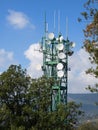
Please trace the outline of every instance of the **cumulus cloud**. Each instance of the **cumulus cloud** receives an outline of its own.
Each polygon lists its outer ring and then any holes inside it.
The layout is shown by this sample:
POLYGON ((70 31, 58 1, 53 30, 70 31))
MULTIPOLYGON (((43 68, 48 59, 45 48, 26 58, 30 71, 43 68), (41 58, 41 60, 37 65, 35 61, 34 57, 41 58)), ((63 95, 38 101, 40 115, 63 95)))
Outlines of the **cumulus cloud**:
POLYGON ((18 29, 22 29, 28 26, 34 29, 35 28, 34 25, 31 24, 28 17, 22 12, 18 12, 13 10, 8 10, 8 13, 7 20, 11 26, 12 25, 14 28, 18 29))
POLYGON ((75 52, 75 54, 71 57, 69 59, 69 66, 71 67, 71 71, 69 73, 69 92, 76 93, 85 93, 89 92, 89 91, 85 89, 88 85, 94 85, 97 81, 98 83, 98 79, 95 78, 91 75, 87 75, 85 72, 86 70, 92 66, 89 60, 89 54, 83 49, 78 50, 80 51, 75 52))
POLYGON ((34 78, 40 77, 42 74, 41 65, 42 67, 42 53, 39 52, 39 48, 40 48, 38 43, 34 43, 36 44, 33 44, 26 50, 24 54, 25 54, 26 58, 29 59, 30 63, 27 69, 29 75, 33 77, 34 78))
MULTIPOLYGON (((88 58, 89 58, 89 56, 87 52, 84 51, 86 50, 81 49, 80 50, 74 53, 73 56, 69 57, 69 66, 71 69, 72 70, 68 72, 68 79, 69 77, 68 84, 68 92, 71 93, 85 93, 90 92, 85 89, 88 85, 92 85, 97 82, 98 82, 97 79, 96 79, 92 76, 91 75, 87 75, 85 72, 91 65, 91 64, 88 58)), ((41 76, 42 75, 42 71, 37 69, 39 68, 38 65, 41 64, 42 66, 42 55, 39 51, 35 51, 36 49, 38 50, 39 48, 39 47, 38 43, 34 43, 36 44, 32 44, 25 52, 25 55, 28 60, 29 58, 30 63, 27 69, 29 74, 33 77, 37 77, 36 78, 41 76)))
POLYGON ((7 67, 11 64, 12 64, 16 63, 14 59, 14 57, 13 52, 9 52, 3 49, 0 49, 0 72, 1 72, 6 69, 7 69, 7 67))

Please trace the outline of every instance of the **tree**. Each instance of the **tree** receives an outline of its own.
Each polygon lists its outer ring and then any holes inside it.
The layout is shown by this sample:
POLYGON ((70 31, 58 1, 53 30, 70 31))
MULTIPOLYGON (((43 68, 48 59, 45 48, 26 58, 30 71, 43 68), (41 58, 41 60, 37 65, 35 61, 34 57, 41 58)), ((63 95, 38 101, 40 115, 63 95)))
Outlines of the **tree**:
POLYGON ((52 130, 72 130, 76 124, 78 120, 79 116, 83 115, 80 109, 80 105, 73 102, 69 103, 66 105, 62 104, 58 104, 57 108, 55 111, 51 111, 51 100, 52 88, 54 81, 54 80, 49 78, 43 77, 41 77, 37 79, 33 79, 28 76, 25 69, 22 69, 20 65, 19 66, 15 65, 11 65, 8 69, 7 71, 3 72, 0 76, 0 129, 3 130, 52 130))
MULTIPOLYGON (((80 110, 81 104, 77 104, 74 102, 69 102, 67 106, 63 104, 59 104, 57 105, 57 109, 55 111, 51 111, 51 106, 52 102, 51 101, 52 87, 54 83, 54 80, 50 78, 42 77, 38 79, 34 79, 32 82, 31 87, 28 94, 29 100, 34 101, 30 104, 32 104, 32 109, 34 113, 32 117, 33 119, 34 124, 32 125, 32 129, 37 130, 42 130, 40 129, 47 130, 65 130, 72 130, 77 123, 78 122, 78 118, 84 113, 80 110), (34 115, 35 113, 35 117, 34 115)), ((31 112, 32 114, 32 111, 31 112)))
MULTIPOLYGON (((92 75, 96 78, 98 78, 98 6, 97 8, 98 1, 96 0, 87 0, 87 1, 84 5, 84 7, 86 11, 85 11, 81 13, 84 18, 84 20, 88 21, 90 23, 88 24, 87 24, 85 29, 83 30, 84 32, 85 39, 84 43, 84 47, 87 52, 88 52, 90 56, 89 59, 93 65, 93 66, 86 71, 87 74, 91 74, 92 75)), ((96 82, 94 87, 91 87, 89 84, 88 89, 92 92, 97 92, 98 94, 98 82, 96 82)), ((79 21, 82 21, 82 19, 79 19, 79 21)))
POLYGON ((27 105, 26 94, 28 92, 28 88, 30 84, 30 76, 29 78, 26 74, 26 70, 23 70, 19 64, 19 66, 15 65, 11 65, 7 71, 2 73, 0 76, 0 126, 5 128, 9 130, 10 129, 14 126, 20 126, 24 123, 25 123, 23 115, 24 113, 23 114, 23 109, 25 105, 26 103, 27 105))

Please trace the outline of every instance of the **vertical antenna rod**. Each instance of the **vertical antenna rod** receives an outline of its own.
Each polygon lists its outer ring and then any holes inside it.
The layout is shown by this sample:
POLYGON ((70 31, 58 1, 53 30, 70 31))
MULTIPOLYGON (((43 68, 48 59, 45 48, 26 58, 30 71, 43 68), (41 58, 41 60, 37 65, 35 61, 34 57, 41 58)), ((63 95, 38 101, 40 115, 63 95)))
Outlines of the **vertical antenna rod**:
POLYGON ((54 11, 54 31, 55 33, 56 26, 55 25, 55 21, 56 11, 54 11))
POLYGON ((60 33, 60 11, 58 11, 58 33, 60 33))
POLYGON ((45 28, 44 26, 45 37, 47 37, 48 28, 48 24, 46 20, 46 11, 45 14, 45 19, 44 24, 45 28))
POLYGON ((47 29, 46 25, 47 27, 46 18, 46 11, 45 13, 45 19, 44 24, 45 28, 44 26, 45 37, 46 35, 47 29))
POLYGON ((66 17, 66 39, 68 39, 68 17, 66 17))

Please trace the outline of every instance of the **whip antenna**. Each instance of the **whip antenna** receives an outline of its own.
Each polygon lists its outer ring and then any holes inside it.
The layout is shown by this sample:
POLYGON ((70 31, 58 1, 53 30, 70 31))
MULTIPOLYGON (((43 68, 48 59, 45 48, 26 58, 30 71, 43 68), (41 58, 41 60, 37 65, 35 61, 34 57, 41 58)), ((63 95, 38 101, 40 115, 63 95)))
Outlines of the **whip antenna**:
POLYGON ((68 17, 66 17, 66 38, 68 38, 68 17))
POLYGON ((60 11, 58 11, 58 33, 60 33, 60 11))
POLYGON ((54 33, 56 28, 55 23, 56 11, 54 11, 54 33))

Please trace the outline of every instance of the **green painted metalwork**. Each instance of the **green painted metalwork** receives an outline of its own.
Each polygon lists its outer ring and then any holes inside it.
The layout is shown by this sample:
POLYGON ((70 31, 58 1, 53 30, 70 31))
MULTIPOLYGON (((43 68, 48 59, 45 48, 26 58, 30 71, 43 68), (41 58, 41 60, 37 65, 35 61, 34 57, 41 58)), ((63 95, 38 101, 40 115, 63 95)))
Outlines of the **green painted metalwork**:
POLYGON ((72 41, 71 43, 68 39, 68 37, 65 41, 61 33, 59 34, 57 38, 54 35, 54 33, 48 33, 46 26, 47 26, 46 19, 46 15, 45 18, 45 34, 43 38, 42 36, 41 47, 43 55, 43 64, 42 69, 44 73, 45 76, 49 77, 53 77, 55 80, 56 81, 52 87, 51 104, 52 111, 53 110, 55 110, 57 105, 58 104, 62 102, 62 103, 67 104, 67 100, 68 84, 68 56, 70 56, 74 53, 70 49, 72 45, 72 41))

